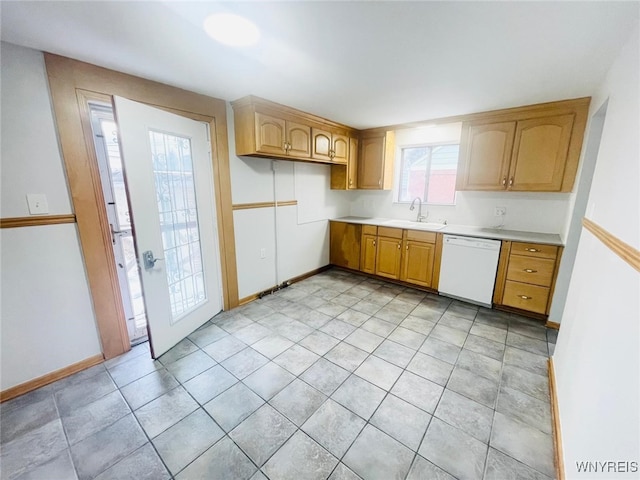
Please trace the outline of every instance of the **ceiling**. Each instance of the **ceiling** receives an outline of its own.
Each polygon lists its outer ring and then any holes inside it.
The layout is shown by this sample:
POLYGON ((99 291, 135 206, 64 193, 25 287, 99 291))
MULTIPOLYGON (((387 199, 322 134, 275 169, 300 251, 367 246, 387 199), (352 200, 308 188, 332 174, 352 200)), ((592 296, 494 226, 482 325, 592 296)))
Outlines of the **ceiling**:
POLYGON ((1 6, 1 40, 81 60, 230 101, 250 93, 358 128, 397 124, 534 103, 592 95, 638 20, 639 1, 501 2, 411 2, 397 1, 297 2, 121 1, 2 1, 1 6), (200 25, 208 14, 221 11, 241 14, 256 23, 262 32, 261 42, 253 47, 234 48, 221 45, 207 36, 200 25))

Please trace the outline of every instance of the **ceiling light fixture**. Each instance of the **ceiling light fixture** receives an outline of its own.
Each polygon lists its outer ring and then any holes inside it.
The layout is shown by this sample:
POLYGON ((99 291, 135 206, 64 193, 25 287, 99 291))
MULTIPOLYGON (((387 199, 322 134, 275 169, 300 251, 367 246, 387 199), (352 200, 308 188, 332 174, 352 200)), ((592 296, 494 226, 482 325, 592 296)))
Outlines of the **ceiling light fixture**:
POLYGON ((231 46, 249 46, 257 43, 260 37, 260 31, 254 23, 243 17, 234 14, 224 13, 217 13, 209 16, 204 20, 203 27, 207 34, 219 42, 231 46))

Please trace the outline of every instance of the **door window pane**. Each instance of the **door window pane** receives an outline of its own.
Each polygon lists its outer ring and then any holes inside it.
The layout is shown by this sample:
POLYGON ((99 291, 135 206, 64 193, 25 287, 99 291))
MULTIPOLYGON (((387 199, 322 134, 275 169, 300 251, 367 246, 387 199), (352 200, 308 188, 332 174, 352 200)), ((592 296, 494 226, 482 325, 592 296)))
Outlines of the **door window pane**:
POLYGON ((196 203, 190 139, 166 133, 150 130, 150 138, 156 191, 163 245, 172 314, 172 323, 178 320, 186 313, 205 301, 206 297, 203 275, 203 269, 196 203))

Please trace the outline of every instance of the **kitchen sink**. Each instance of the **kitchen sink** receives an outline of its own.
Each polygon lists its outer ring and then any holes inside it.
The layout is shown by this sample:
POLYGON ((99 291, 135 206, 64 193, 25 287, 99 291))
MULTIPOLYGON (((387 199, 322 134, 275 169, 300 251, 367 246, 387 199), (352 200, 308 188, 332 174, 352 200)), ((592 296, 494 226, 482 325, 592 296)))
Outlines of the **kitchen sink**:
POLYGON ((384 225, 401 228, 419 230, 428 230, 430 231, 443 229, 446 225, 441 223, 429 222, 417 222, 405 220, 389 220, 384 222, 384 225))

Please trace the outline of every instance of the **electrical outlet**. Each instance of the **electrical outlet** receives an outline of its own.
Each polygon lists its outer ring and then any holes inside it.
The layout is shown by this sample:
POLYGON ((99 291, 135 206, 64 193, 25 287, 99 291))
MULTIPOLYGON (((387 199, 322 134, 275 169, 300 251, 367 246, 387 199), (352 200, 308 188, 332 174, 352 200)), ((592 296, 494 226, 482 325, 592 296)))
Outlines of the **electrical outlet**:
POLYGON ((265 248, 261 248, 260 251, 260 257, 261 259, 265 259, 266 257, 266 250, 265 248))
POLYGON ((506 207, 495 207, 494 214, 496 216, 505 216, 506 214, 506 207))

